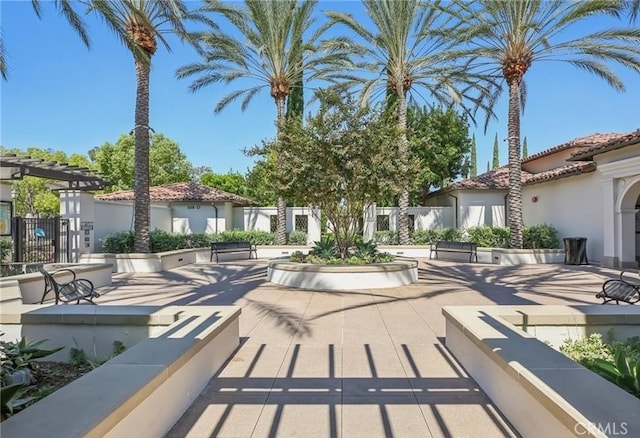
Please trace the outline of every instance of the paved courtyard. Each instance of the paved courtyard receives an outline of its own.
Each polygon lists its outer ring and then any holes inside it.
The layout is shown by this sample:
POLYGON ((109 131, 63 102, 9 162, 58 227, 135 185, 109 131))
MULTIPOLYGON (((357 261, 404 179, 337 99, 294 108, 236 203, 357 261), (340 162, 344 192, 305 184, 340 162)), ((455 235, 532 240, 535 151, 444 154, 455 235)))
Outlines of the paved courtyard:
POLYGON ((604 279, 615 276, 617 272, 590 266, 540 265, 504 266, 420 260, 419 282, 414 285, 390 289, 335 292, 287 289, 266 282, 266 261, 251 261, 193 265, 161 273, 115 275, 113 284, 99 300, 103 304, 204 305, 237 305, 243 307, 240 322, 241 346, 169 433, 168 437, 479 437, 517 436, 508 423, 445 347, 442 306, 457 305, 598 304, 594 296, 604 279))

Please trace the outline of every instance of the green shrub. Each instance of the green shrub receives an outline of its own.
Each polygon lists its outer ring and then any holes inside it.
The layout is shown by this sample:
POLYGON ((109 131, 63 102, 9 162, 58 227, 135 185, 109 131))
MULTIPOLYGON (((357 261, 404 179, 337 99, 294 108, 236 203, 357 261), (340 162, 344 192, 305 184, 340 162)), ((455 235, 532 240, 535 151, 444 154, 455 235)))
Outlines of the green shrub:
POLYGON ((579 340, 566 340, 560 349, 566 355, 630 393, 640 398, 640 337, 636 336, 621 342, 613 340, 611 346, 604 343, 600 334, 595 333, 579 340))
POLYGON ((411 244, 416 245, 429 245, 433 243, 437 240, 437 230, 430 229, 432 230, 417 230, 412 232, 410 238, 411 244))
POLYGON ((466 231, 468 235, 468 239, 470 242, 474 242, 480 247, 495 247, 495 238, 493 228, 489 226, 483 225, 485 226, 480 226, 468 228, 466 231))
POLYGON ((11 253, 12 247, 12 240, 0 239, 0 263, 5 263, 3 262, 9 261, 9 257, 11 253))
POLYGON ((495 246, 493 247, 500 248, 510 248, 510 231, 508 227, 494 227, 493 231, 495 242, 495 246))
POLYGON ((122 231, 108 236, 103 239, 102 244, 103 252, 108 253, 129 253, 133 252, 134 244, 134 239, 135 235, 133 231, 122 231))
POLYGON ((623 350, 625 354, 633 359, 638 362, 640 362, 640 336, 634 336, 621 343, 617 342, 615 345, 619 347, 623 350))
POLYGON ((544 224, 540 225, 536 225, 523 228, 523 247, 529 249, 555 249, 559 248, 559 242, 558 233, 556 229, 550 225, 544 224))
POLYGON ((291 262, 300 263, 304 263, 305 261, 305 254, 300 251, 294 251, 296 252, 292 253, 289 259, 291 262))
MULTIPOLYGON (((29 342, 23 337, 20 342, 0 341, 0 419, 5 419, 39 400, 39 397, 25 396, 27 391, 31 389, 31 384, 34 380, 32 364, 35 359, 46 357, 62 349, 63 347, 51 350, 40 349, 40 345, 46 341, 29 342)), ((0 332, 0 336, 5 335, 0 332)))
POLYGON ((374 234, 374 241, 379 245, 399 245, 399 236, 397 232, 393 231, 387 231, 376 231, 374 234))
POLYGON ((183 235, 184 248, 205 248, 209 247, 213 240, 210 234, 197 233, 193 234, 183 235))
POLYGON ((253 231, 235 230, 230 231, 224 231, 219 234, 221 241, 248 241, 256 245, 272 245, 275 238, 275 234, 270 232, 262 231, 253 231))
POLYGON ((378 263, 382 263, 391 262, 395 260, 396 256, 391 254, 387 252, 382 252, 375 255, 375 262, 378 263))
POLYGON ((70 363, 76 367, 90 367, 92 370, 121 354, 126 350, 126 347, 122 341, 117 340, 112 343, 112 352, 107 358, 100 360, 92 361, 87 358, 85 353, 82 348, 70 348, 70 363))
POLYGON ((440 229, 436 229, 437 240, 459 241, 463 240, 462 238, 463 230, 455 228, 444 228, 440 229))
POLYGON ((586 337, 579 339, 566 339, 560 347, 560 351, 575 361, 585 366, 597 359, 601 359, 608 360, 612 359, 612 350, 604 341, 601 334, 597 333, 593 333, 586 337))
POLYGON ((485 225, 482 226, 472 227, 466 230, 469 242, 475 242, 479 247, 496 248, 504 248, 508 246, 509 238, 509 229, 507 228, 492 227, 485 225))
POLYGON ((592 363, 588 364, 588 368, 605 378, 636 397, 640 398, 640 360, 632 355, 628 354, 624 347, 620 344, 613 345, 613 359, 604 359, 596 358, 592 363))
POLYGON ((336 246, 335 240, 329 237, 325 237, 319 241, 315 241, 313 247, 310 252, 310 255, 316 256, 325 261, 335 258, 339 258, 339 252, 336 246))
POLYGON ((184 240, 181 236, 183 235, 171 233, 162 230, 157 229, 149 232, 150 239, 150 248, 152 253, 164 252, 178 249, 182 249, 181 247, 184 240))
POLYGON ((357 243, 353 252, 352 255, 358 258, 365 259, 372 259, 378 254, 377 245, 372 241, 368 242, 363 242, 357 243))
POLYGON ((307 244, 307 237, 308 239, 307 233, 306 233, 302 231, 292 231, 288 234, 287 239, 287 244, 289 245, 293 245, 306 246, 307 244))
MULTIPOLYGON (((244 231, 238 230, 226 231, 216 234, 206 234, 202 233, 190 234, 182 234, 172 233, 162 230, 157 229, 150 232, 150 248, 152 253, 169 251, 181 249, 200 248, 204 248, 209 247, 212 242, 223 241, 248 241, 256 245, 269 245, 273 244, 274 234, 262 231, 244 231)), ((105 237, 102 243, 104 253, 129 253, 133 252, 134 242, 134 231, 124 231, 105 237)))

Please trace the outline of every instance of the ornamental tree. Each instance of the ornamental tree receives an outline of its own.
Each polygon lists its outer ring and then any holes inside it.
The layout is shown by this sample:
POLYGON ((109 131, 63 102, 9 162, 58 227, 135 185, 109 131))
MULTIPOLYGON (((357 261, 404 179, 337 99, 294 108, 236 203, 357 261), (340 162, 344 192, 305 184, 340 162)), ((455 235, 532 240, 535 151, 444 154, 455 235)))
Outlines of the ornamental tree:
POLYGON ((347 257, 364 210, 380 197, 397 197, 409 175, 400 173, 397 169, 410 168, 407 163, 403 163, 395 147, 400 134, 397 124, 392 115, 384 112, 378 107, 360 107, 347 95, 322 90, 315 94, 319 102, 318 112, 308 117, 304 127, 299 123, 286 123, 281 133, 283 155, 278 179, 280 191, 289 199, 295 199, 320 208, 326 216, 341 256, 347 257))

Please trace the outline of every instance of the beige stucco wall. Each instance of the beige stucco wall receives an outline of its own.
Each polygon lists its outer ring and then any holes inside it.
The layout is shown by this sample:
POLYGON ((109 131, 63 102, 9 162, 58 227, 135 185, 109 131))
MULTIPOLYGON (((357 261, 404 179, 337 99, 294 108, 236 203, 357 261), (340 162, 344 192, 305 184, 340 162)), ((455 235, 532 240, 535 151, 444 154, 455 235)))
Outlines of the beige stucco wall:
POLYGON ((568 163, 566 160, 579 149, 572 147, 549 155, 523 162, 522 165, 522 169, 528 172, 534 173, 538 173, 567 165, 568 163))
MULTIPOLYGON (((176 223, 175 219, 182 218, 188 220, 189 228, 192 233, 196 233, 215 232, 216 226, 216 213, 215 209, 211 203, 199 202, 182 202, 178 203, 171 203, 172 214, 174 222, 174 232, 182 232, 176 228, 176 223), (208 224, 212 231, 207 231, 208 224)), ((224 203, 215 203, 218 209, 217 218, 217 226, 219 231, 224 231, 227 227, 227 223, 231 224, 231 218, 227 219, 225 213, 224 203)))
MULTIPOLYGON (((116 202, 95 200, 95 214, 94 235, 95 249, 98 252, 102 251, 101 240, 108 235, 133 229, 133 204, 128 202, 116 202)), ((150 229, 160 229, 171 232, 172 223, 171 216, 171 209, 165 205, 151 204, 150 215, 150 229)))
POLYGON ((523 187, 523 219, 526 226, 548 223, 557 229, 562 244, 562 239, 568 237, 587 237, 587 256, 592 264, 602 261, 603 247, 603 209, 602 190, 597 172, 591 172, 586 174, 523 187), (532 197, 537 197, 537 203, 532 201, 532 197))
POLYGON ((486 225, 494 227, 505 227, 505 199, 506 191, 480 190, 455 193, 458 198, 458 222, 459 228, 468 228, 486 225))
POLYGON ((452 218, 453 224, 448 226, 456 226, 456 220, 458 228, 467 228, 485 225, 497 227, 501 227, 505 226, 505 196, 508 191, 492 190, 452 190, 451 192, 429 198, 426 203, 427 206, 445 206, 455 208, 457 197, 458 213, 457 218, 452 218))

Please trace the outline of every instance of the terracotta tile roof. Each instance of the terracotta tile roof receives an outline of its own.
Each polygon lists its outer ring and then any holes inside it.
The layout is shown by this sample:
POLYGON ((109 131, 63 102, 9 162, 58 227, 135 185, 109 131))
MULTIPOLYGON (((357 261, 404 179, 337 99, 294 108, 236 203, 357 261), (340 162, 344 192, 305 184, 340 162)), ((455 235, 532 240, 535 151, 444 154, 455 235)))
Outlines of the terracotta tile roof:
MULTIPOLYGON (((456 182, 448 186, 447 189, 506 189, 509 185, 509 172, 507 166, 503 166, 478 175, 477 177, 456 182)), ((529 174, 523 170, 523 180, 525 174, 529 174)))
MULTIPOLYGON (((473 178, 460 181, 452 184, 443 189, 433 193, 434 195, 447 191, 462 189, 485 190, 489 189, 504 190, 508 189, 509 185, 509 171, 508 166, 502 166, 473 178)), ((522 170, 522 179, 523 185, 529 185, 558 179, 584 173, 587 173, 595 170, 595 164, 588 162, 575 162, 547 171, 533 174, 522 170)))
MULTIPOLYGON (((237 204, 246 205, 251 202, 247 199, 235 194, 229 193, 216 188, 209 187, 192 182, 183 182, 151 187, 149 189, 150 201, 191 201, 214 202, 223 202, 228 201, 237 204)), ((96 196, 96 199, 108 201, 132 201, 134 198, 134 192, 130 190, 110 193, 96 196)))
POLYGON ((615 141, 628 135, 624 133, 596 133, 594 134, 577 138, 565 143, 540 152, 529 156, 521 161, 524 163, 570 148, 579 148, 581 149, 578 154, 584 150, 589 149, 610 141, 615 141))
POLYGON ((559 179, 575 175, 587 173, 595 171, 596 167, 594 163, 586 162, 578 162, 576 163, 572 163, 550 170, 533 174, 529 173, 527 177, 524 180, 524 185, 530 185, 542 182, 559 179))
POLYGON ((636 130, 636 131, 618 136, 609 140, 578 151, 569 158, 569 161, 592 160, 593 156, 598 154, 622 148, 632 144, 640 143, 640 129, 636 130))

